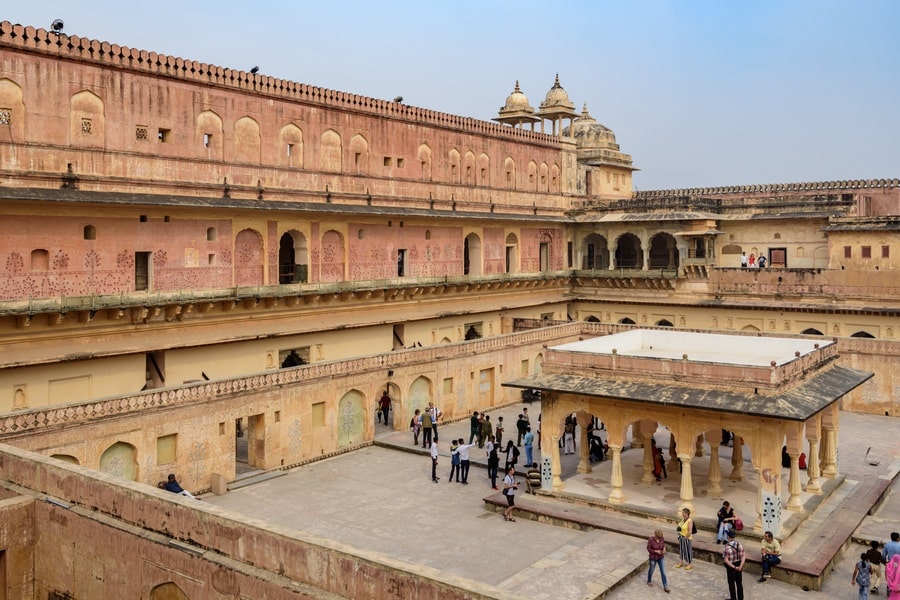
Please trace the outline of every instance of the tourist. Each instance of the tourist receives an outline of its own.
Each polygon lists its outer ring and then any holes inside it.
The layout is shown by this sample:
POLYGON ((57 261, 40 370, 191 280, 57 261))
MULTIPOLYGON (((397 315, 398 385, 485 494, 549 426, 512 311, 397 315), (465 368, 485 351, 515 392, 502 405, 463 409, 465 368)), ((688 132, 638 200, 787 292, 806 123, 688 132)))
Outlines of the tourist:
POLYGON ((870 565, 871 573, 871 587, 870 589, 873 594, 878 594, 878 587, 882 570, 880 565, 884 563, 881 553, 878 548, 880 544, 874 540, 870 542, 870 548, 866 553, 866 558, 870 565))
POLYGON ((436 474, 438 462, 438 444, 436 440, 431 440, 430 444, 430 454, 432 462, 432 480, 434 483, 438 483, 439 479, 436 474))
POLYGON ((499 458, 497 445, 494 442, 494 437, 490 435, 487 444, 487 464, 488 476, 491 481, 492 490, 498 490, 497 483, 497 479, 499 467, 499 458))
POLYGON ((871 568, 866 558, 866 553, 862 553, 859 560, 855 565, 853 573, 851 577, 851 585, 859 585, 859 600, 867 600, 871 578, 871 568))
POLYGON ((479 415, 478 411, 474 411, 472 416, 470 418, 470 436, 469 443, 471 444, 473 440, 477 440, 480 448, 483 444, 480 438, 480 422, 479 415))
POLYGON ((753 269, 756 265, 756 259, 755 254, 751 253, 748 260, 748 266, 753 269))
POLYGON ((430 401, 427 411, 431 413, 432 421, 432 434, 435 441, 438 441, 438 422, 442 416, 442 412, 430 401))
POLYGON ((418 438, 420 433, 422 429, 422 417, 419 409, 415 409, 414 414, 410 422, 410 428, 413 434, 414 440, 414 446, 418 446, 418 438))
POLYGON ((655 438, 652 438, 651 443, 651 451, 653 463, 653 474, 657 482, 661 481, 662 476, 663 477, 667 478, 667 472, 664 457, 661 449, 657 446, 655 438))
POLYGON ((495 431, 496 443, 502 447, 503 431, 504 433, 503 417, 499 416, 496 423, 495 431))
POLYGON ((575 443, 574 439, 575 427, 575 420, 572 415, 568 415, 565 420, 564 431, 564 451, 566 455, 574 454, 575 450, 575 443))
POLYGON ((765 531, 761 546, 761 559, 762 573, 759 582, 764 582, 771 577, 771 569, 781 562, 781 549, 779 541, 775 539, 771 531, 765 531))
POLYGON ((729 529, 727 535, 729 539, 724 548, 723 553, 723 561, 725 566, 730 597, 729 600, 744 600, 742 580, 742 571, 745 560, 745 554, 742 544, 735 537, 736 533, 734 529, 729 529))
POLYGON ((758 258, 757 264, 759 269, 765 268, 767 261, 767 260, 766 256, 762 255, 758 258))
POLYGON ((529 422, 525 419, 524 414, 519 414, 516 425, 517 429, 517 436, 516 445, 521 447, 522 440, 529 425, 529 422))
POLYGON ((503 495, 505 495, 508 505, 503 514, 505 521, 516 521, 512 516, 515 504, 515 492, 518 487, 515 478, 515 467, 510 466, 504 479, 503 495))
POLYGON ((452 439, 450 448, 451 458, 451 470, 448 479, 448 483, 453 481, 455 473, 456 476, 456 481, 460 483, 460 456, 458 452, 459 444, 456 439, 452 439))
POLYGON ((527 424, 530 425, 530 417, 528 413, 528 409, 527 407, 523 407, 523 411, 522 415, 527 424))
POLYGON ((479 448, 483 448, 487 440, 484 434, 484 426, 483 426, 485 414, 483 413, 478 416, 478 431, 477 435, 478 445, 479 448))
POLYGON ((734 527, 735 514, 733 509, 728 501, 725 501, 717 513, 717 535, 716 544, 723 544, 727 542, 727 530, 734 527))
POLYGON ((889 598, 893 597, 900 598, 900 554, 895 554, 885 566, 885 583, 887 590, 887 597, 889 598))
POLYGON ((740 262, 740 266, 743 268, 747 268, 748 264, 748 259, 745 252, 741 252, 740 262))
POLYGON ((677 528, 680 559, 675 568, 684 568, 689 571, 693 568, 692 561, 692 536, 694 528, 694 523, 691 517, 691 511, 687 508, 682 508, 682 519, 679 523, 677 528))
POLYGON ((526 462, 525 466, 530 467, 534 465, 533 452, 534 435, 530 427, 526 427, 526 432, 523 438, 524 445, 526 457, 526 462))
POLYGON ((885 564, 889 563, 894 555, 900 554, 900 533, 896 532, 892 532, 890 535, 891 541, 885 544, 883 552, 883 561, 885 564))
POLYGON ((389 415, 391 408, 391 399, 389 394, 386 389, 379 400, 379 408, 385 425, 389 425, 389 415))
POLYGON ((174 493, 190 498, 195 498, 195 496, 188 491, 182 488, 177 479, 175 475, 170 473, 168 476, 167 481, 164 485, 165 490, 174 493))
POLYGON ((512 440, 509 440, 505 452, 506 456, 505 457, 506 462, 505 465, 505 471, 508 471, 511 467, 516 465, 520 454, 520 452, 512 440))
POLYGON ((458 454, 460 462, 460 472, 462 480, 461 483, 467 486, 467 481, 470 468, 470 461, 469 450, 476 445, 475 443, 465 444, 463 438, 458 439, 458 454))
POLYGON ((658 565, 665 593, 669 593, 670 589, 667 584, 667 578, 664 566, 664 557, 666 549, 666 543, 664 539, 663 532, 658 528, 652 537, 648 538, 647 549, 649 557, 649 569, 647 579, 647 585, 653 588, 652 578, 655 569, 658 565))
POLYGON ((432 440, 432 428, 433 424, 431 412, 427 409, 421 413, 421 417, 422 439, 423 439, 422 446, 424 448, 430 447, 432 440))
POLYGON ((481 424, 482 438, 485 440, 493 436, 493 426, 490 420, 490 415, 484 415, 484 419, 481 424))

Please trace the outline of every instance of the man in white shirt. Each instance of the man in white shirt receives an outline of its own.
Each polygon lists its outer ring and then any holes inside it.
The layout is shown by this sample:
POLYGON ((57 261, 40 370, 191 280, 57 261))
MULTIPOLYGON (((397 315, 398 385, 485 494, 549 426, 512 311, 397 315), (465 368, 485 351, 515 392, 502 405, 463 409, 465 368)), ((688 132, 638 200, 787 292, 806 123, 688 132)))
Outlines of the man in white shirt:
POLYGON ((436 474, 437 467, 438 463, 438 445, 436 439, 432 439, 430 452, 432 461, 432 480, 434 483, 438 483, 439 479, 436 474))
POLYGON ((476 443, 464 444, 464 439, 460 437, 457 449, 460 460, 460 468, 462 480, 461 483, 467 486, 467 481, 470 465, 469 449, 478 444, 476 443))
POLYGON ((429 402, 429 406, 426 410, 431 413, 432 419, 432 433, 433 439, 436 443, 438 440, 438 421, 442 416, 442 412, 431 402, 429 402))

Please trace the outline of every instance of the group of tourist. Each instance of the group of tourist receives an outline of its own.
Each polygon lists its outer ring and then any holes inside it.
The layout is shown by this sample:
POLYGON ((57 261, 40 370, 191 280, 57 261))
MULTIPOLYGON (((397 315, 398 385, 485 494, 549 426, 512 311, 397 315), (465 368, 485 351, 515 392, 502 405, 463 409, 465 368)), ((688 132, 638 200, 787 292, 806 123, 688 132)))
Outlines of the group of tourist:
POLYGON ((765 256, 761 255, 757 258, 753 252, 748 257, 745 252, 742 252, 740 259, 742 268, 765 268, 766 266, 767 260, 765 256))
POLYGON ((892 532, 890 536, 891 540, 885 544, 883 550, 879 552, 879 543, 871 540, 869 550, 861 554, 859 561, 855 564, 853 573, 851 577, 851 584, 859 586, 859 600, 867 600, 869 591, 878 595, 882 572, 882 564, 884 568, 884 581, 888 597, 900 598, 900 532, 892 532))
MULTIPOLYGON (((891 532, 891 541, 885 544, 883 551, 879 551, 879 543, 873 540, 868 551, 860 555, 860 559, 855 565, 851 580, 851 584, 859 586, 859 600, 867 600, 869 591, 877 595, 882 572, 880 567, 884 564, 884 580, 888 598, 900 598, 900 532, 891 532)), ((744 547, 737 538, 737 531, 741 529, 740 520, 727 500, 718 511, 717 544, 724 544, 722 555, 729 591, 729 600, 744 600, 742 577, 746 559, 744 547)), ((692 540, 697 530, 692 518, 690 509, 684 508, 676 529, 679 548, 679 561, 676 567, 688 571, 692 569, 692 540)), ((657 529, 647 542, 649 565, 646 585, 653 587, 653 574, 658 567, 665 592, 670 592, 664 565, 666 543, 662 530, 657 529)), ((773 567, 781 563, 782 552, 780 544, 771 531, 765 531, 760 546, 761 584, 771 577, 773 567)))
POLYGON ((429 402, 428 407, 423 411, 416 409, 410 421, 409 428, 413 435, 414 445, 418 446, 419 435, 422 434, 422 448, 430 448, 432 441, 438 442, 438 422, 443 414, 432 402, 429 402))

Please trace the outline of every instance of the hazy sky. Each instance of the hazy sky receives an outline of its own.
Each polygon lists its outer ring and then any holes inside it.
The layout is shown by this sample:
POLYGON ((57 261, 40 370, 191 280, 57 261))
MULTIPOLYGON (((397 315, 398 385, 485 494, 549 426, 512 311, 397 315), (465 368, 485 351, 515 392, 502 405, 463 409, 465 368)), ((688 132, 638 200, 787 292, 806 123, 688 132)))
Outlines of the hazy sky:
POLYGON ((712 0, 708 1, 630 0, 479 1, 299 0, 246 2, 193 0, 137 2, 31 0, 5 4, 0 19, 47 29, 54 18, 64 19, 66 33, 238 69, 259 66, 263 74, 388 100, 402 94, 405 103, 487 120, 494 118, 517 81, 536 109, 557 75, 579 112, 585 100, 593 117, 613 130, 623 151, 633 156, 637 189, 900 177, 900 0, 712 0))

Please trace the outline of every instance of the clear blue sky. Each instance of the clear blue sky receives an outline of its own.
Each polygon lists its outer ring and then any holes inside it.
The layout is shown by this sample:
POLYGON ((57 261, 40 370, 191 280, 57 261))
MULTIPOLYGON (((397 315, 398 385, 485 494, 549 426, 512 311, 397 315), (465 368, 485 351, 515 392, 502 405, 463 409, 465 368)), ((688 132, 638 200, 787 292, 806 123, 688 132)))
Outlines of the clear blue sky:
POLYGON ((615 132, 622 150, 633 155, 637 189, 900 177, 900 0, 760 0, 748 1, 592 0, 531 0, 383 1, 297 0, 247 2, 154 0, 133 5, 119 1, 32 0, 4 5, 0 20, 47 28, 55 17, 63 19, 68 33, 242 70, 259 64, 262 73, 300 82, 387 99, 402 95, 405 103, 487 120, 495 117, 517 79, 535 109, 552 85, 556 73, 579 111, 586 100, 592 115, 615 132))

